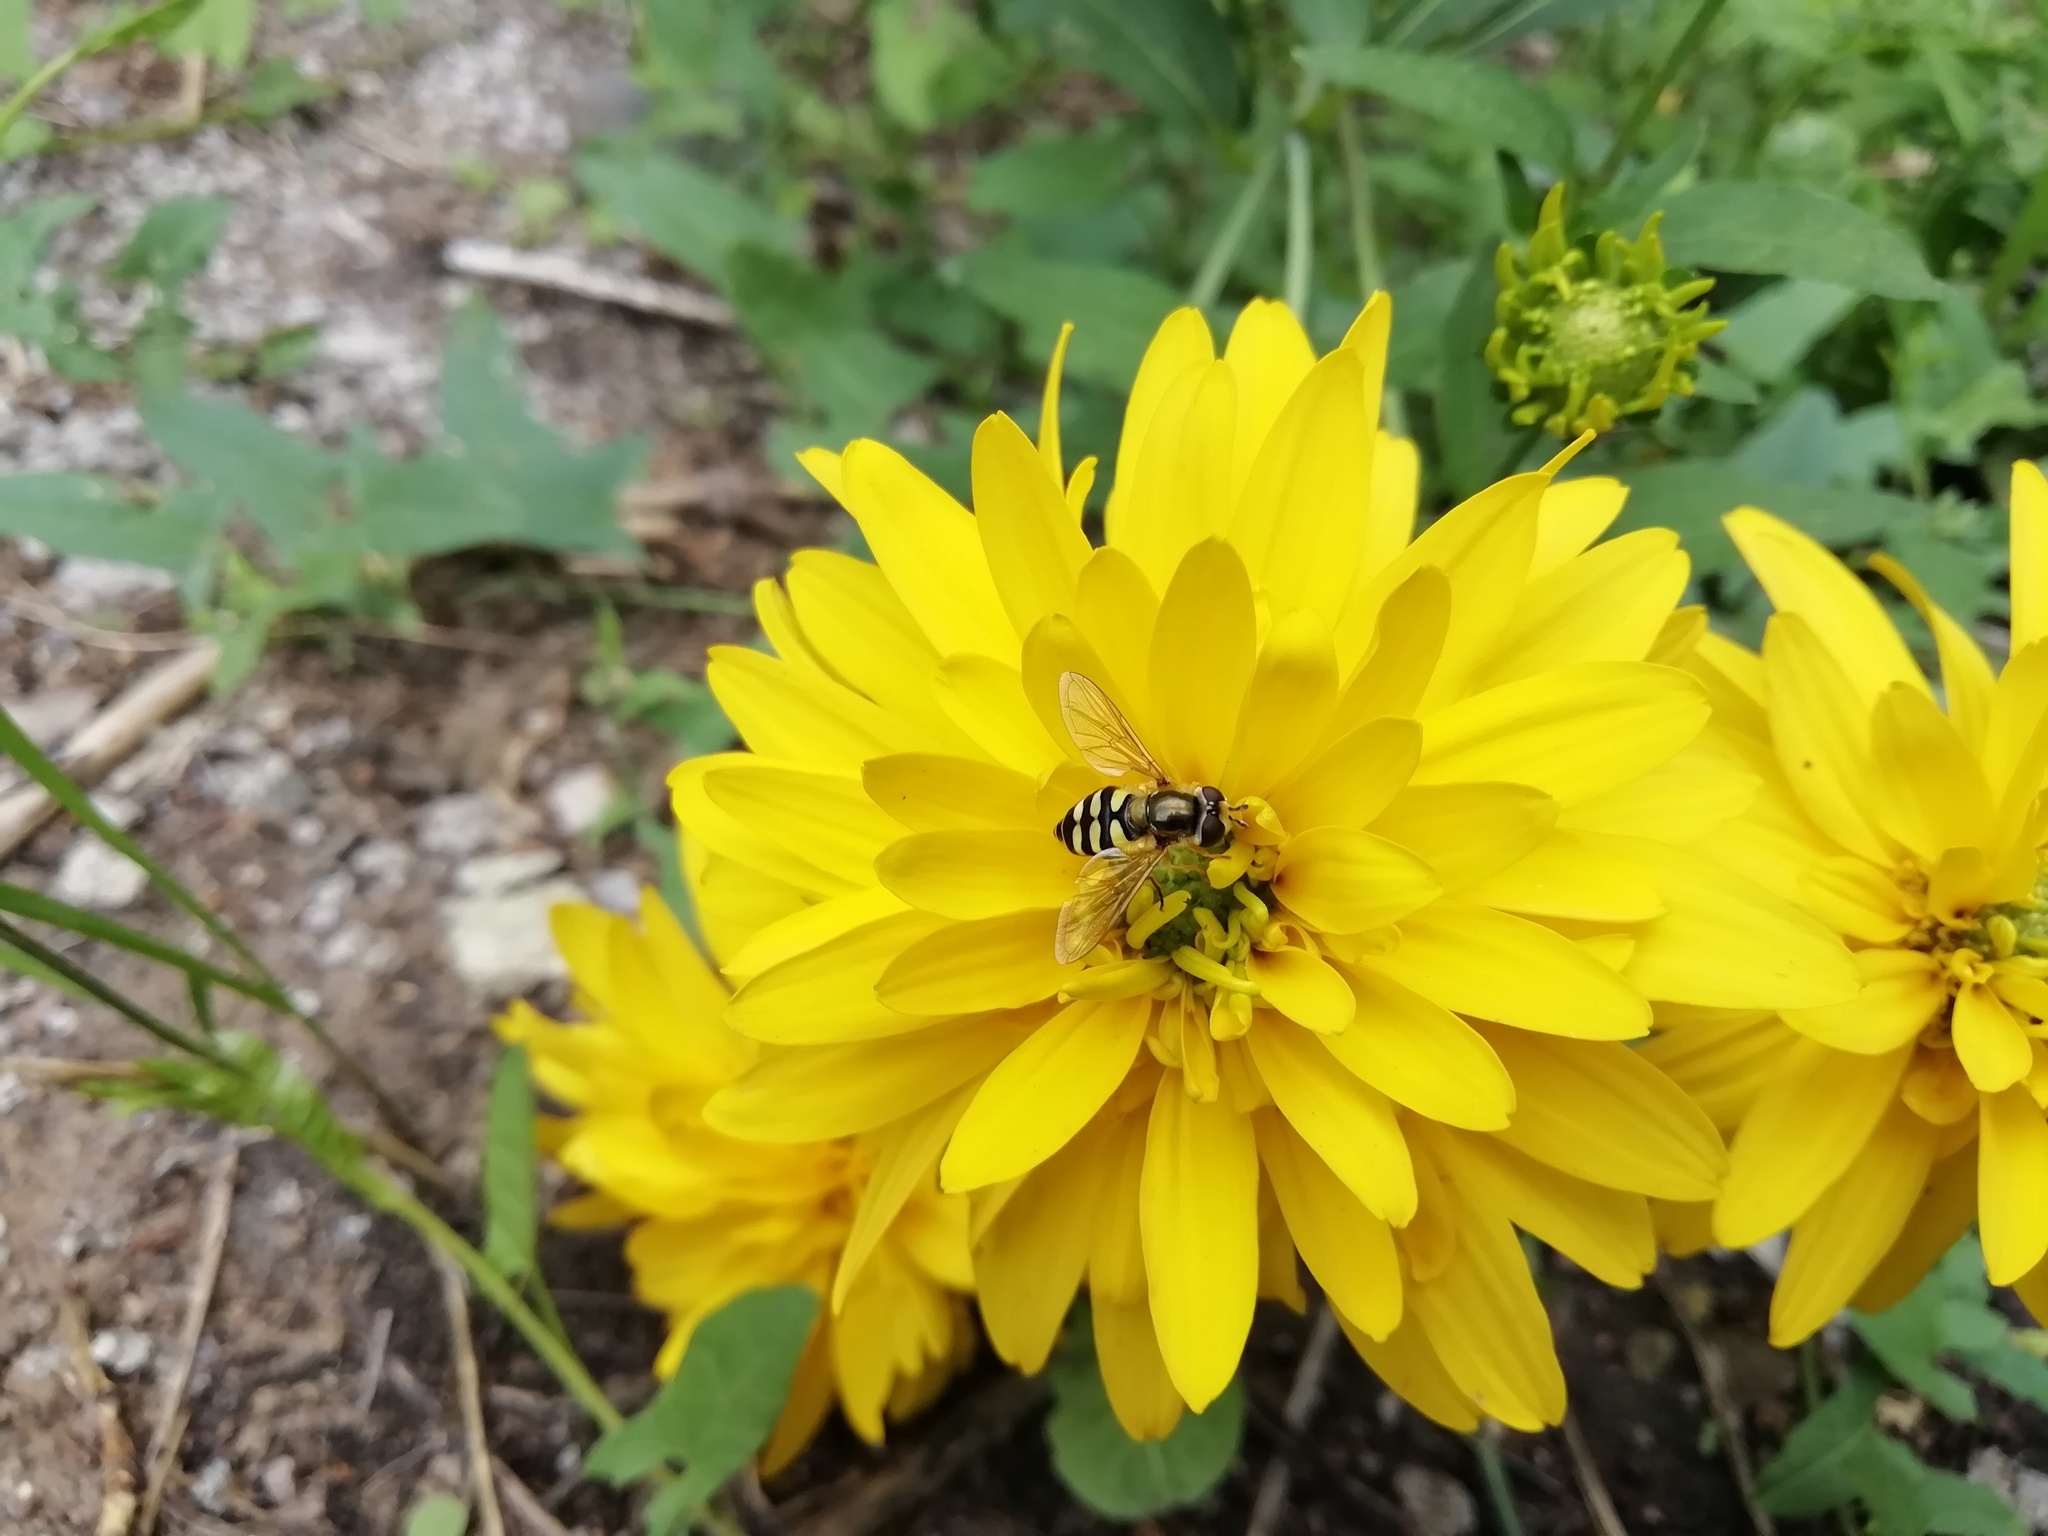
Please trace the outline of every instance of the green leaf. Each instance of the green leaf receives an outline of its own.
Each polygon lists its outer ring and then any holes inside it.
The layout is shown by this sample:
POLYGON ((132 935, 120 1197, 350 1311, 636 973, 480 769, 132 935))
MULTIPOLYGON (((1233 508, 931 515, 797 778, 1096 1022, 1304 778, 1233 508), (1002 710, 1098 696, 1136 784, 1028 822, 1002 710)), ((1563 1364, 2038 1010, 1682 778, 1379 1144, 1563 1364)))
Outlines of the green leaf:
POLYGON ((1393 315, 1386 377, 1390 387, 1435 392, 1439 387, 1444 350, 1444 326, 1472 269, 1468 260, 1451 260, 1430 265, 1393 290, 1393 315))
POLYGON ((119 255, 107 268, 107 277, 119 283, 149 282, 160 290, 174 289, 204 268, 235 206, 229 199, 199 196, 173 198, 151 209, 119 255))
POLYGON ((187 474, 213 488, 230 509, 239 511, 264 534, 283 561, 293 565, 332 535, 335 514, 334 495, 344 467, 337 457, 286 433, 249 408, 232 400, 152 390, 143 395, 139 407, 145 425, 162 450, 187 474))
POLYGON ((336 86, 326 81, 310 79, 301 73, 293 59, 282 55, 262 61, 249 75, 235 98, 236 110, 245 120, 267 122, 301 106, 324 99, 335 92, 336 86))
POLYGON ((1114 200, 1125 185, 1125 165, 1118 146, 1108 133, 1049 134, 1027 139, 976 162, 965 193, 968 206, 978 211, 1029 217, 1055 216, 1104 206, 1114 200))
POLYGON ((1244 1396, 1236 1380, 1201 1414, 1186 1413, 1167 1439, 1146 1443, 1132 1441, 1117 1421, 1097 1369, 1092 1331, 1077 1313, 1049 1373, 1055 1401, 1045 1424, 1055 1470, 1072 1493, 1097 1513, 1116 1520, 1136 1520, 1199 1501, 1222 1480, 1239 1452, 1244 1418, 1244 1396))
POLYGON ((1856 1370, 1847 1383, 1792 1429, 1778 1455, 1758 1471, 1756 1487, 1759 1503, 1768 1513, 1790 1517, 1815 1514, 1843 1504, 1855 1494, 1852 1472, 1864 1438, 1878 1434, 1871 1420, 1875 1404, 1887 1385, 1881 1374, 1867 1367, 1856 1370))
POLYGON ((1000 314, 1019 325, 1026 353, 1039 364, 1048 363, 1062 323, 1070 320, 1076 327, 1065 362, 1069 376, 1121 391, 1129 389, 1145 349, 1161 321, 1181 302, 1181 295, 1148 273, 1131 269, 1049 259, 1033 255, 1014 240, 1000 240, 958 258, 957 271, 963 286, 1000 314))
POLYGON ((486 1222, 484 1256, 503 1274, 517 1282, 534 1272, 539 1225, 536 1179, 534 1094, 527 1054, 523 1046, 511 1045, 504 1050, 493 1078, 487 1114, 482 1180, 486 1222))
POLYGON ((1011 72, 1003 55, 967 12, 951 0, 878 0, 869 7, 869 67, 877 98, 894 119, 916 132, 926 132, 973 111, 1008 85, 1011 72))
POLYGON ((77 46, 78 57, 84 58, 162 36, 184 24, 208 0, 165 0, 163 3, 130 15, 119 15, 106 25, 82 38, 77 46))
POLYGON ((1307 43, 1314 46, 1354 47, 1365 43, 1370 33, 1372 17, 1369 0, 1288 0, 1287 10, 1307 43))
POLYGON ((1758 475, 1723 459, 1701 458, 1616 472, 1630 487, 1630 496, 1615 529, 1617 533, 1641 527, 1667 527, 1677 531, 1691 554, 1696 574, 1735 569, 1741 563, 1720 524, 1720 517, 1740 506, 1755 505, 1793 523, 1821 542, 1837 547, 1878 540, 1894 522, 1925 516, 1925 505, 1906 498, 1872 490, 1797 483, 1758 475))
POLYGON ((1894 395, 1902 424, 1919 449, 1958 464, 1976 460, 1978 439, 1995 426, 2029 427, 2048 419, 2048 409, 2034 399, 2023 365, 2004 358, 1983 314, 1966 295, 1951 291, 1933 308, 1909 320, 1894 362, 1894 395))
POLYGON ((119 483, 109 477, 64 473, 0 475, 0 533, 38 539, 62 555, 123 561, 184 574, 200 562, 218 539, 226 510, 218 499, 204 494, 176 493, 161 507, 152 509, 125 501, 119 483))
POLYGON ((618 1485, 633 1481, 664 1462, 681 1459, 685 1467, 675 1486, 686 1491, 667 1495, 671 1509, 692 1510, 705 1502, 756 1453, 776 1424, 817 1314, 818 1295, 806 1285, 787 1285, 745 1292, 703 1320, 693 1333, 682 1363, 646 1409, 599 1439, 586 1458, 587 1473, 618 1485))
POLYGON ((618 496, 639 471, 647 446, 641 437, 618 439, 590 449, 573 449, 528 410, 517 356, 496 315, 480 300, 474 300, 451 317, 442 370, 440 396, 442 429, 454 441, 471 482, 468 503, 443 526, 457 546, 487 542, 510 542, 541 549, 601 554, 637 561, 642 552, 619 523, 618 496))
POLYGON ((34 71, 35 64, 30 33, 31 0, 0 0, 0 80, 15 82, 23 80, 34 71))
POLYGON ((414 1507, 406 1521, 404 1536, 464 1536, 469 1526, 469 1508, 462 1499, 447 1493, 438 1493, 429 1496, 414 1507))
POLYGON ((1346 48, 1324 46, 1302 50, 1303 69, 1334 84, 1365 91, 1431 116, 1487 145, 1539 163, 1558 176, 1569 176, 1575 168, 1572 130, 1568 119, 1546 94, 1505 67, 1476 60, 1368 46, 1346 48))
POLYGON ((1472 258, 1439 333, 1442 352, 1438 375, 1437 422, 1442 471, 1453 495, 1461 498, 1477 491, 1496 478, 1517 441, 1506 424, 1505 408, 1482 353, 1494 324, 1494 304, 1497 288, 1490 250, 1472 258))
POLYGON ((1662 237, 1668 258, 1676 264, 1711 270, 1807 278, 1834 283, 1861 292, 1902 299, 1940 299, 1947 289, 1930 274, 1910 238, 1894 226, 1849 202, 1801 186, 1730 181, 1699 183, 1666 203, 1662 237))
POLYGON ((166 39, 163 50, 174 56, 204 55, 222 68, 230 71, 239 70, 248 58, 253 37, 256 17, 255 0, 204 0, 199 9, 166 39))
POLYGON ((800 233, 795 223, 772 212, 729 183, 673 155, 650 151, 635 155, 591 151, 579 157, 576 171, 586 189, 622 224, 680 266, 724 289, 729 279, 726 265, 733 250, 746 243, 791 255, 799 253, 800 233))
POLYGON ((1732 364, 1753 379, 1769 383, 1788 376, 1810 348, 1834 327, 1860 299, 1856 291, 1840 284, 1811 279, 1793 278, 1772 286, 1731 309, 1722 312, 1729 325, 1713 342, 1732 364))
POLYGON ((1053 21, 1053 34, 1072 64, 1103 76, 1170 120, 1190 125, 1228 125, 1238 122, 1245 98, 1230 34, 1211 0, 1042 0, 1043 10, 1053 21))
POLYGON ((0 910, 105 943, 178 970, 195 979, 246 993, 248 984, 172 944, 108 918, 103 914, 80 908, 5 881, 0 881, 0 910))

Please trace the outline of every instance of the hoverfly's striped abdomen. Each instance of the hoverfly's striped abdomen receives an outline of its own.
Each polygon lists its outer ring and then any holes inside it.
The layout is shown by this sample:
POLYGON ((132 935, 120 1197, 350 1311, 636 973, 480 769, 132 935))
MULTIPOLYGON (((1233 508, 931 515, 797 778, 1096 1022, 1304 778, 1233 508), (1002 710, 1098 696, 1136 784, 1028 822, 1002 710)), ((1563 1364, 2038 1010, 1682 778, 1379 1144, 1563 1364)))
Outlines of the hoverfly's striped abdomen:
POLYGON ((1095 791, 1071 807, 1062 817, 1056 829, 1057 838, 1071 852, 1087 858, 1115 848, 1122 848, 1143 835, 1134 815, 1144 798, 1122 788, 1110 787, 1095 791))

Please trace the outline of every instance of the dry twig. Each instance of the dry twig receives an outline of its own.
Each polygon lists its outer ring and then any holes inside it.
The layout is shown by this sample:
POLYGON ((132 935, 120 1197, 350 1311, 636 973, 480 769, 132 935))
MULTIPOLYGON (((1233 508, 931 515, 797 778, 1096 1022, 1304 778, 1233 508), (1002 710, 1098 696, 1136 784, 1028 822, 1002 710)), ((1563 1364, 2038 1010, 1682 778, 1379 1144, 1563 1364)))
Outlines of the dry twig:
POLYGON ((492 1460, 499 1492, 517 1523, 525 1529, 529 1536, 569 1536, 569 1532, 547 1509, 540 1500, 504 1462, 494 1456, 492 1460))
POLYGON ((130 654, 185 650, 196 644, 201 637, 191 630, 145 631, 109 630, 77 619, 24 583, 9 586, 5 594, 6 606, 18 611, 31 622, 59 632, 83 645, 130 654))
POLYGON ((435 1249, 434 1260, 440 1276, 456 1366, 457 1388, 478 1515, 479 1536, 506 1536, 483 1416, 480 1374, 472 1337, 465 1278, 453 1261, 435 1249))
POLYGON ((679 285, 607 270, 562 253, 524 250, 494 242, 472 239, 451 240, 443 249, 443 263, 450 271, 466 276, 515 282, 704 326, 730 330, 736 323, 732 308, 721 299, 679 285))
POLYGON ((1718 1426, 1723 1450, 1756 1536, 1776 1536, 1774 1522, 1757 1500, 1754 1470, 1747 1444, 1742 1414, 1729 1388, 1723 1357, 1704 1337, 1664 1265, 1655 1270, 1656 1282, 1692 1354, 1708 1403, 1718 1426))
POLYGON ((1576 1481, 1597 1536, 1629 1536, 1620 1517, 1575 1417, 1568 1412, 1560 1425, 1576 1481))
MULTIPOLYGON (((54 760, 77 782, 90 785, 131 754, 155 727, 183 709, 203 693, 214 671, 219 654, 217 645, 208 639, 164 661, 116 697, 76 731, 54 760)), ((0 797, 0 862, 8 856, 57 809, 57 802, 39 785, 31 784, 0 797)))
POLYGON ((204 1195, 198 1254, 179 1337, 177 1359, 165 1383, 147 1454, 148 1478, 135 1536, 151 1536, 188 1415, 185 1400, 226 1246, 239 1163, 239 1146, 231 1139, 216 1162, 204 1195))
MULTIPOLYGON (((1297 1433, 1305 1429, 1322 1395, 1323 1382, 1339 1333, 1336 1316, 1326 1300, 1319 1307, 1283 1408, 1281 1417, 1288 1429, 1297 1433)), ((1245 1536, 1270 1536, 1279 1529, 1290 1492, 1291 1470, 1284 1456, 1276 1454, 1270 1459, 1258 1485, 1245 1536)))
POLYGON ((81 1307, 75 1298, 66 1295, 60 1302, 60 1319, 78 1388, 98 1420, 101 1442, 101 1498, 93 1536, 130 1536, 137 1509, 135 1457, 134 1445, 121 1420, 118 1404, 109 1381, 93 1357, 88 1327, 81 1307))
POLYGON ((373 1319, 361 1381, 355 1405, 359 1413, 367 1413, 373 1404, 383 1376, 394 1315, 393 1309, 386 1307, 378 1310, 373 1319))

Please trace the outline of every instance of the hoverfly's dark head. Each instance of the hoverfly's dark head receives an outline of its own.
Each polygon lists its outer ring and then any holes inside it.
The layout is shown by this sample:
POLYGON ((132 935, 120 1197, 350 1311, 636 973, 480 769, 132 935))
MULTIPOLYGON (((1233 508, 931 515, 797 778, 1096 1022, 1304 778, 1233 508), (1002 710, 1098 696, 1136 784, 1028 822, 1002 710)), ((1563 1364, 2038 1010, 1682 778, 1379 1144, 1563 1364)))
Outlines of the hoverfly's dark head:
POLYGON ((1231 827, 1225 815, 1226 802, 1222 792, 1215 787, 1205 786, 1199 792, 1200 809, 1195 830, 1195 841, 1204 849, 1219 850, 1227 846, 1231 839, 1231 827))

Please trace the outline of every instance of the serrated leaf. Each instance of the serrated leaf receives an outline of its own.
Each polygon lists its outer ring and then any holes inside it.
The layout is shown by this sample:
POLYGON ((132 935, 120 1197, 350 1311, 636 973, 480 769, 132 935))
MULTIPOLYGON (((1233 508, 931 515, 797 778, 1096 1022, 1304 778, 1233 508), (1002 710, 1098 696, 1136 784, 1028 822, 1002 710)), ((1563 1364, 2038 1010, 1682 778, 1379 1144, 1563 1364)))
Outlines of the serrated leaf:
POLYGON ((1054 1469, 1075 1496, 1099 1514, 1115 1520, 1137 1520, 1199 1501, 1222 1480, 1239 1452, 1244 1418, 1242 1385, 1235 1381, 1202 1414, 1185 1413, 1169 1437, 1155 1442, 1133 1442, 1117 1421, 1098 1371, 1091 1331, 1077 1315, 1049 1372, 1055 1401, 1045 1423, 1054 1469))
POLYGON ((674 1507, 693 1509, 706 1501, 756 1453, 776 1424, 817 1314, 818 1295, 806 1285, 786 1285, 744 1292, 699 1323, 676 1373, 642 1412, 601 1437, 586 1457, 585 1472, 616 1484, 633 1481, 664 1462, 681 1460, 685 1468, 674 1486, 687 1491, 667 1496, 674 1507))
POLYGON ((1063 322, 1076 325, 1065 362, 1068 376, 1121 391, 1129 388, 1145 349, 1160 322, 1181 303, 1181 295, 1148 273, 1134 269, 1048 259, 1034 255, 1014 240, 1000 240, 959 258, 956 270, 964 287, 1021 329, 1025 352, 1038 364, 1049 360, 1063 322))
POLYGON ((1325 80, 1382 97, 1435 118, 1492 147, 1541 164, 1557 176, 1567 176, 1576 168, 1571 123, 1547 95, 1507 68, 1478 60, 1370 46, 1324 47, 1305 48, 1300 55, 1304 69, 1325 80))
POLYGON ((1839 1505, 1855 1494, 1851 1471, 1865 1437, 1878 1435, 1870 1418, 1887 1382, 1877 1371, 1866 1367, 1855 1371, 1847 1383, 1792 1429, 1778 1455, 1757 1472, 1758 1503, 1769 1513, 1786 1516, 1810 1515, 1839 1505))
POLYGON ((37 539, 63 555, 123 561, 184 574, 200 561, 219 535, 225 513, 220 501, 202 494, 178 493, 155 509, 125 501, 118 482, 103 476, 54 473, 0 476, 0 533, 37 539))
POLYGON ((589 152, 577 158, 577 174, 588 192, 626 228, 633 231, 664 256, 722 288, 728 283, 727 259, 741 244, 751 244, 793 256, 799 252, 799 230, 794 222, 777 215, 728 182, 676 156, 652 151, 634 154, 589 152))
POLYGON ((504 1050, 493 1078, 488 1105, 482 1176, 486 1224, 483 1254, 499 1271, 517 1282, 534 1272, 539 1227, 534 1136, 534 1094, 527 1055, 523 1046, 511 1045, 504 1050))
POLYGON ((1070 58, 1075 64, 1107 78, 1167 118, 1187 124, 1231 125, 1239 120, 1244 94, 1229 33, 1211 0, 1044 0, 1045 8, 1055 20, 1054 35, 1071 34, 1070 58))
POLYGON ((404 1536, 463 1536, 468 1529, 470 1512, 465 1502, 452 1494, 438 1493, 429 1496, 413 1508, 406 1521, 404 1536))
POLYGON ((1930 274, 1908 234, 1852 203, 1803 187, 1772 183, 1724 181, 1698 183, 1666 203, 1662 237, 1667 256, 1675 264, 1718 271, 1801 277, 1835 283, 1856 291, 1902 299, 1937 299, 1948 290, 1930 274))
POLYGON ((343 473, 340 459, 285 432, 249 408, 232 400, 154 390, 143 395, 139 409, 150 435, 182 471, 214 489, 231 510, 240 512, 265 535, 281 559, 292 566, 334 536, 334 493, 343 473))
POLYGON ((529 412, 516 353, 496 316, 481 300, 474 300, 451 318, 442 369, 440 396, 442 429, 454 442, 470 482, 468 502, 445 528, 463 544, 510 542, 535 548, 637 559, 642 552, 619 523, 618 496, 639 471, 647 447, 643 437, 617 439, 589 449, 575 449, 529 412))

